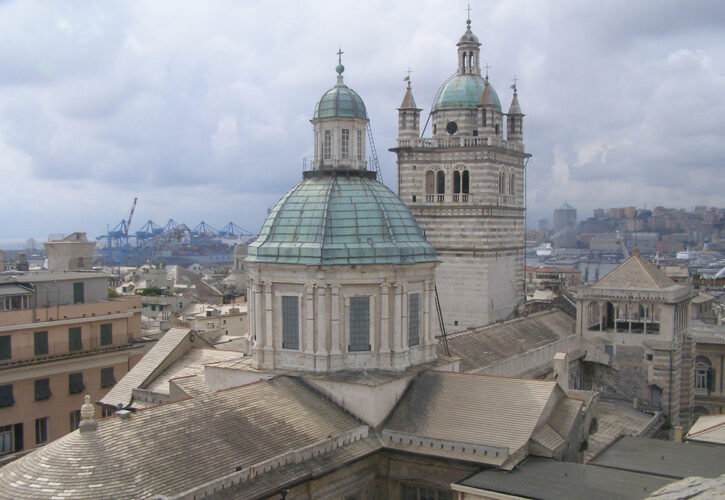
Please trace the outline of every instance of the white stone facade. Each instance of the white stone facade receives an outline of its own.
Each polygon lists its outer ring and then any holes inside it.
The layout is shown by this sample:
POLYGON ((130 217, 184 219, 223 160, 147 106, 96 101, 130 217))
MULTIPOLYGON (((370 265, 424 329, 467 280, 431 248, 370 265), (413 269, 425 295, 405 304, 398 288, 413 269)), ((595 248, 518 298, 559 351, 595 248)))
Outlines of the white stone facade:
POLYGON ((410 366, 434 360, 436 356, 433 323, 435 316, 433 288, 435 263, 423 263, 410 265, 371 265, 305 266, 248 262, 249 277, 250 329, 254 336, 253 366, 258 369, 287 369, 317 372, 370 369, 403 370, 410 366), (365 350, 351 350, 350 299, 356 297, 369 297, 369 348, 365 350), (283 297, 298 297, 298 348, 291 349, 283 347, 283 297), (409 313, 410 296, 418 294, 418 316, 419 340, 411 346, 409 328, 415 324, 409 313))

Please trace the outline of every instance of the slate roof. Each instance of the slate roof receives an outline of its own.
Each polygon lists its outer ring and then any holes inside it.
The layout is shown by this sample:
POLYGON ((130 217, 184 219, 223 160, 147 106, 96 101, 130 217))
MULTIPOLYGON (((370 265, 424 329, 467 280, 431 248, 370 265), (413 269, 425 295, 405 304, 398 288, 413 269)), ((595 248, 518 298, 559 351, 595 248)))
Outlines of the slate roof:
POLYGON ((411 264, 436 261, 436 249, 428 242, 408 207, 387 187, 369 176, 370 171, 350 170, 339 175, 323 171, 318 175, 309 177, 289 190, 276 204, 265 221, 256 240, 248 246, 247 262, 319 265, 356 264, 411 264))
POLYGON ((410 83, 406 89, 406 93, 402 102, 399 109, 418 109, 412 94, 410 83))
MULTIPOLYGON (((460 369, 464 372, 473 372, 497 362, 532 350, 570 335, 574 334, 575 319, 559 309, 554 309, 472 330, 449 335, 447 340, 451 356, 460 358, 460 369)), ((438 356, 445 355, 445 350, 440 341, 437 347, 438 356)))
MULTIPOLYGON (((362 427, 360 422, 297 380, 286 376, 217 392, 139 411, 126 420, 115 417, 99 421, 97 430, 82 433, 75 431, 0 469, 0 498, 15 499, 74 498, 147 498, 158 495, 172 496, 233 473, 291 451, 311 446, 362 427)), ((376 439, 367 441, 365 453, 381 448, 376 439)))
POLYGON ((133 389, 142 387, 151 380, 152 376, 157 373, 163 363, 175 349, 177 349, 188 336, 191 330, 186 328, 172 328, 162 337, 157 342, 129 372, 98 402, 110 406, 116 406, 120 403, 127 407, 131 402, 133 389))
MULTIPOLYGON (((421 374, 411 385, 383 427, 383 438, 387 431, 404 433, 412 436, 505 448, 513 455, 525 446, 538 426, 546 405, 555 396, 556 382, 550 381, 520 379, 449 372, 428 371, 421 374)), ((420 452, 439 456, 441 448, 433 451, 422 445, 420 452)), ((384 446, 396 448, 395 443, 383 439, 384 446)), ((496 463, 496 460, 485 460, 480 457, 482 463, 496 463)))
POLYGON ((713 478, 720 476, 725 468, 725 447, 707 444, 689 442, 685 443, 627 436, 623 436, 589 463, 593 465, 658 475, 677 479, 692 476, 699 476, 713 478))
POLYGON ((529 457, 513 471, 485 470, 455 484, 482 490, 493 491, 513 496, 546 500, 616 500, 643 499, 658 489, 670 483, 672 479, 665 478, 634 472, 610 469, 533 457, 529 457))

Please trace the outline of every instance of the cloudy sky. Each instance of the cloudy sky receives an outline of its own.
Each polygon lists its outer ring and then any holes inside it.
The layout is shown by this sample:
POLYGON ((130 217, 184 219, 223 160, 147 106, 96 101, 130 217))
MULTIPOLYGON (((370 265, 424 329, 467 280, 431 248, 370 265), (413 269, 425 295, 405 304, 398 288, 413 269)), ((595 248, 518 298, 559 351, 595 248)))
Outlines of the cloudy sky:
MULTIPOLYGON (((396 109, 404 94, 405 69, 411 67, 415 99, 426 115, 438 86, 456 70, 456 42, 465 29, 466 2, 449 0, 300 2, 216 1, 32 2, 0 1, 0 177, 2 181, 0 246, 9 247, 31 236, 45 241, 49 233, 84 231, 95 237, 127 215, 134 197, 140 197, 131 231, 150 219, 163 225, 170 217, 193 226, 202 220, 218 228, 231 221, 256 232, 270 206, 300 178, 302 158, 312 153, 311 115, 317 98, 334 84, 338 42, 344 51, 345 80, 366 102, 386 184, 395 191, 395 157, 386 150, 394 145, 397 132, 396 109)), ((697 204, 725 206, 725 176, 720 172, 725 154, 725 8, 721 1, 510 1, 472 1, 472 28, 482 42, 482 60, 489 62, 492 82, 507 110, 512 79, 516 74, 525 121, 525 147, 534 155, 528 165, 528 226, 566 200, 586 218, 595 207, 659 205, 690 208, 697 204)))

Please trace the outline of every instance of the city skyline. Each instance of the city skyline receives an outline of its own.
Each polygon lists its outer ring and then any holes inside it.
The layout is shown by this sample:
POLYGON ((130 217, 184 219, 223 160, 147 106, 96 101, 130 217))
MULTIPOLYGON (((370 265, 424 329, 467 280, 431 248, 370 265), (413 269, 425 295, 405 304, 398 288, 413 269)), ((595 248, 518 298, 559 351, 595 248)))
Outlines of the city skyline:
MULTIPOLYGON (((126 4, 102 7, 68 3, 61 6, 11 2, 0 6, 0 28, 8 41, 0 51, 0 64, 6 69, 0 77, 0 173, 8 187, 0 207, 17 217, 6 221, 0 246, 8 249, 32 236, 42 241, 51 233, 83 231, 95 237, 127 216, 134 196, 140 197, 132 230, 150 219, 162 224, 170 217, 193 225, 202 220, 217 226, 232 221, 256 233, 270 206, 301 177, 302 158, 311 155, 310 106, 334 81, 338 42, 342 48, 346 82, 358 91, 367 104, 385 183, 394 188, 397 173, 391 148, 396 138, 396 109, 402 99, 408 66, 412 71, 413 93, 426 118, 438 86, 455 70, 455 44, 465 28, 466 2, 451 7, 440 2, 382 4, 314 3, 303 8, 282 2, 282 8, 245 4, 214 3, 208 8, 171 4, 126 4)), ((524 122, 524 144, 533 156, 527 167, 529 228, 566 199, 585 219, 598 207, 659 205, 691 208, 696 205, 725 206, 722 194, 725 183, 715 171, 725 148, 716 134, 725 127, 720 96, 725 88, 725 73, 714 64, 725 52, 725 44, 718 33, 725 23, 725 15, 715 2, 699 2, 684 8, 664 3, 588 5, 513 1, 472 4, 472 27, 482 42, 482 61, 490 65, 491 81, 506 109, 510 100, 512 78, 517 77, 524 122)))

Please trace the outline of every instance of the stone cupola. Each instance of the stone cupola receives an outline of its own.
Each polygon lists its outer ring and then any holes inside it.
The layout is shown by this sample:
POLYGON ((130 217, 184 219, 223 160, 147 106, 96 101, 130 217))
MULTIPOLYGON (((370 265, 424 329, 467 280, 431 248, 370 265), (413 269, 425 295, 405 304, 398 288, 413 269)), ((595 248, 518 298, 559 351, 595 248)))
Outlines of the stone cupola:
POLYGON ((342 50, 338 51, 337 80, 335 86, 325 92, 316 104, 312 120, 314 132, 314 156, 312 162, 312 169, 348 168, 361 169, 366 169, 366 148, 365 139, 368 120, 365 106, 359 95, 345 84, 343 80, 343 73, 345 69, 341 62, 342 50))

